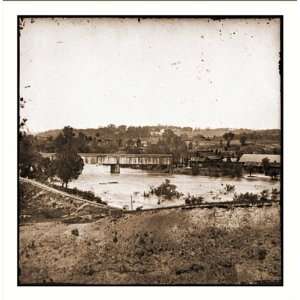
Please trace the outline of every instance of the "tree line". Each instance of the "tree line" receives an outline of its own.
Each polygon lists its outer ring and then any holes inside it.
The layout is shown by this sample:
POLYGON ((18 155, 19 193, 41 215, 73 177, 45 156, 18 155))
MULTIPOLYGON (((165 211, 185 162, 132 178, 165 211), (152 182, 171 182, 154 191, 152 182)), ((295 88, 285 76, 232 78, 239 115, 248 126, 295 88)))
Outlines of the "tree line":
POLYGON ((52 178, 57 177, 61 180, 63 186, 67 188, 68 183, 73 179, 77 179, 82 172, 84 164, 83 159, 78 154, 78 149, 76 148, 75 137, 72 127, 65 127, 55 140, 56 149, 55 150, 55 159, 51 160, 50 158, 44 157, 38 152, 32 135, 28 135, 24 132, 21 132, 19 142, 20 142, 19 155, 19 168, 20 176, 30 178, 37 179, 41 181, 45 181, 52 178))
MULTIPOLYGON (((19 174, 21 177, 25 177, 45 181, 56 176, 61 180, 63 186, 67 187, 68 183, 73 179, 77 179, 83 170, 84 163, 82 159, 78 154, 78 147, 77 139, 75 136, 73 128, 66 126, 63 130, 54 140, 55 150, 56 155, 54 160, 51 160, 42 156, 38 150, 38 149, 35 137, 27 132, 26 128, 27 118, 22 118, 19 122, 19 157, 18 162, 19 174)), ((23 108, 26 102, 22 97, 20 100, 20 107, 23 108)))

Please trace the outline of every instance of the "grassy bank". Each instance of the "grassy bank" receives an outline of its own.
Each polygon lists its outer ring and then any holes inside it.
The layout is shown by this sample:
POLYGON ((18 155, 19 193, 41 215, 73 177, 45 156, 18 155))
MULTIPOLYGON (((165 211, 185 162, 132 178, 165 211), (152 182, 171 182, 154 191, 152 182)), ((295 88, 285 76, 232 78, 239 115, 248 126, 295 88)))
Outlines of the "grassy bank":
POLYGON ((104 216, 111 214, 111 209, 108 207, 99 207, 89 204, 83 202, 67 196, 50 192, 30 184, 20 182, 19 189, 20 194, 19 201, 19 210, 20 208, 19 220, 21 224, 28 223, 37 222, 60 221, 64 220, 66 222, 69 220, 73 219, 79 222, 91 221, 104 216))

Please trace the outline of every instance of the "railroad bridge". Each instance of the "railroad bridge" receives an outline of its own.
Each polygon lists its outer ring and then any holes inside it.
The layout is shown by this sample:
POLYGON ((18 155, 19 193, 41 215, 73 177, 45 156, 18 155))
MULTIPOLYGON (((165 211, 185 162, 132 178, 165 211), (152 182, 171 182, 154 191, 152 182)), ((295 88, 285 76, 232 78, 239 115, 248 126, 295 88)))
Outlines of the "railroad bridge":
MULTIPOLYGON (((106 154, 100 153, 79 153, 83 160, 85 164, 108 165, 110 165, 111 169, 111 173, 116 173, 116 174, 120 173, 120 166, 126 167, 131 166, 142 166, 147 165, 152 166, 156 165, 163 166, 168 166, 171 170, 172 162, 172 155, 168 154, 124 154, 110 153, 106 154)), ((51 159, 55 159, 55 153, 41 153, 43 157, 47 157, 51 159)))

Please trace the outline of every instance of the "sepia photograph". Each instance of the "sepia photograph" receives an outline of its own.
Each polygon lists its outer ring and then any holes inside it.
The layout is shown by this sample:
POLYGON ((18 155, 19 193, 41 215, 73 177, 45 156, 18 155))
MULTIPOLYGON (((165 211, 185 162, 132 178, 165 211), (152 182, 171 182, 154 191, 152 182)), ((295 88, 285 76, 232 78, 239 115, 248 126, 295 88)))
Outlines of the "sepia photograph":
POLYGON ((144 285, 178 286, 183 285, 283 286, 283 212, 282 208, 283 154, 283 93, 283 16, 69 16, 18 16, 18 250, 18 285, 56 286, 61 285, 144 285))

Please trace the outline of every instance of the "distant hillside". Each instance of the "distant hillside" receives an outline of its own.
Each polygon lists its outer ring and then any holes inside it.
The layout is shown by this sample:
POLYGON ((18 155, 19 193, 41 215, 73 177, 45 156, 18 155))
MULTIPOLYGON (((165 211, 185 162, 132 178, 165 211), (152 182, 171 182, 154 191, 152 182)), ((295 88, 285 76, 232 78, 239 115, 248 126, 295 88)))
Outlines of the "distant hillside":
POLYGON ((49 130, 42 132, 36 134, 37 137, 46 138, 51 137, 49 136, 56 137, 61 131, 61 129, 55 129, 53 130, 49 130))
MULTIPOLYGON (((61 131, 62 133, 62 129, 51 129, 53 130, 49 130, 42 132, 36 134, 37 137, 46 138, 51 137, 55 138, 61 131)), ((79 129, 75 129, 74 127, 74 132, 78 134, 79 132, 83 133, 88 136, 95 136, 96 134, 99 130, 95 128, 79 129)))
MULTIPOLYGON (((256 130, 240 128, 239 129, 225 128, 217 128, 209 129, 211 128, 201 129, 195 129, 191 130, 192 128, 188 129, 187 127, 167 126, 164 126, 158 125, 160 126, 145 126, 152 131, 158 131, 162 129, 170 129, 174 131, 178 135, 189 133, 189 135, 202 135, 205 137, 218 137, 222 136, 226 132, 231 131, 237 136, 245 133, 250 135, 252 134, 263 137, 268 138, 268 137, 275 138, 280 138, 280 129, 272 129, 256 130)), ((85 134, 85 135, 94 137, 98 133, 100 132, 102 128, 96 129, 98 128, 89 128, 85 129, 73 129, 77 134, 80 132, 85 134)), ((54 130, 49 130, 36 134, 37 137, 46 138, 50 137, 54 138, 60 133, 62 129, 52 129, 54 130)), ((116 127, 115 130, 118 131, 118 127, 116 127)))

